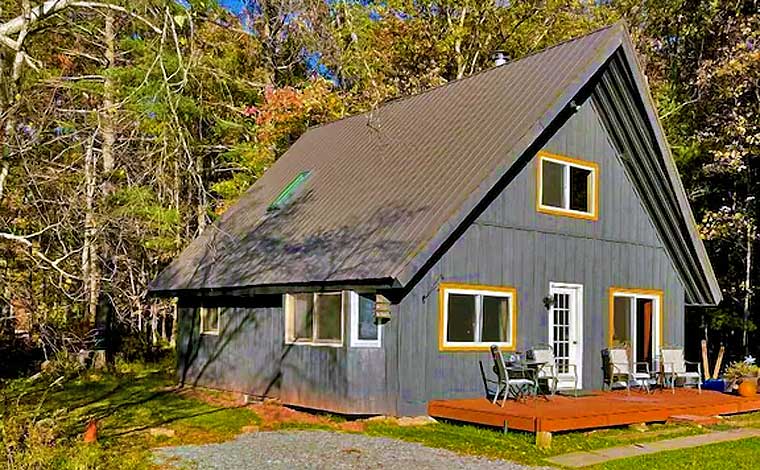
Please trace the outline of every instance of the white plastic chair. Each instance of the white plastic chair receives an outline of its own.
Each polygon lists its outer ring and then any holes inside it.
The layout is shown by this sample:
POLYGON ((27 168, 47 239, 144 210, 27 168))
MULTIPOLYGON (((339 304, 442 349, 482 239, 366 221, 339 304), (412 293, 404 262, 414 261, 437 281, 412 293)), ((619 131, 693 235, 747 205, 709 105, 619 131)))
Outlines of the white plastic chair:
POLYGON ((665 382, 670 384, 673 393, 675 393, 676 382, 681 378, 684 385, 696 385, 701 394, 702 376, 701 365, 699 362, 685 361, 683 348, 662 348, 660 356, 661 366, 661 372, 663 373, 665 382), (696 372, 692 371, 687 371, 687 365, 696 366, 696 372))
MULTIPOLYGON (((629 392, 632 383, 645 389, 649 393, 649 383, 651 379, 651 374, 648 363, 644 362, 631 362, 629 352, 627 348, 609 348, 607 351, 608 362, 607 366, 609 370, 605 371, 605 381, 611 389, 614 384, 620 379, 624 378, 626 387, 629 392), (639 371, 638 366, 644 366, 644 372, 639 371)), ((603 365, 604 363, 604 351, 603 353, 603 365)))
POLYGON ((573 391, 577 397, 578 381, 577 369, 575 364, 567 364, 568 372, 560 372, 554 353, 553 348, 549 345, 539 345, 528 351, 529 358, 537 363, 542 363, 537 369, 537 381, 546 380, 552 395, 556 393, 559 381, 566 379, 573 381, 573 391))

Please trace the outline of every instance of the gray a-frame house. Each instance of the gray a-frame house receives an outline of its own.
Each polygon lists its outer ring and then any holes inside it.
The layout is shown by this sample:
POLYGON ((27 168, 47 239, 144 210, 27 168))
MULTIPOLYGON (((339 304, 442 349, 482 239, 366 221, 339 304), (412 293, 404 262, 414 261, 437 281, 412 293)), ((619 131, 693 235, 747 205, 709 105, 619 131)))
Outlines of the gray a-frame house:
POLYGON ((583 389, 601 387, 601 350, 617 340, 630 343, 637 360, 651 361, 660 344, 683 345, 685 305, 716 305, 722 298, 627 32, 620 23, 588 35, 418 95, 390 102, 371 112, 308 130, 222 218, 189 246, 151 285, 152 294, 179 297, 179 366, 183 382, 280 399, 284 403, 353 414, 421 414, 430 399, 479 396, 484 392, 478 361, 489 361, 487 347, 495 343, 507 350, 522 350, 543 342, 552 345, 560 362, 578 366, 583 389))

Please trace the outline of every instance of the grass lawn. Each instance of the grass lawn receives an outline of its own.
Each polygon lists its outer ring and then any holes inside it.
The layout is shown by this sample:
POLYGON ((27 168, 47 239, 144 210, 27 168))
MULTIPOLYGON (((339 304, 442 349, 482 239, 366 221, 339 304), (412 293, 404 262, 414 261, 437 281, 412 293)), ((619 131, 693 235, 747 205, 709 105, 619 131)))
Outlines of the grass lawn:
POLYGON ((757 469, 760 465, 758 461, 760 454, 760 439, 753 438, 743 440, 703 446, 689 449, 662 452, 639 457, 613 461, 593 468, 622 470, 627 469, 714 469, 718 470, 731 469, 757 469))
POLYGON ((694 427, 659 424, 651 425, 644 432, 626 428, 608 429, 589 432, 577 432, 557 434, 553 437, 551 450, 540 450, 535 447, 533 434, 518 432, 510 432, 506 435, 497 430, 460 424, 440 423, 419 427, 400 427, 393 425, 379 423, 367 425, 366 432, 371 435, 391 437, 446 449, 462 454, 475 455, 508 460, 535 465, 547 465, 546 457, 572 452, 597 449, 637 442, 644 442, 698 434, 707 431, 694 427))
POLYGON ((168 445, 224 441, 238 434, 243 426, 258 424, 259 417, 249 409, 214 406, 173 391, 174 378, 167 368, 138 369, 116 374, 89 374, 55 386, 43 381, 31 383, 20 380, 12 382, 0 391, 1 402, 0 447, 6 455, 13 455, 7 450, 14 447, 13 461, 4 462, 5 456, 0 457, 0 467, 7 465, 11 468, 101 469, 120 468, 151 469, 150 448, 168 445), (82 434, 90 418, 98 420, 98 443, 93 445, 82 443, 82 434))
MULTIPOLYGON (((150 449, 161 446, 218 442, 230 439, 241 432, 245 426, 260 426, 264 429, 329 429, 402 439, 465 454, 497 458, 535 465, 546 465, 545 457, 582 450, 590 450, 636 442, 645 442, 703 433, 709 430, 683 425, 651 425, 642 430, 623 428, 559 434, 554 435, 551 450, 536 450, 533 434, 512 432, 505 435, 498 430, 448 423, 403 428, 390 421, 353 422, 330 415, 309 416, 293 419, 292 411, 284 408, 260 406, 256 408, 236 406, 211 392, 206 392, 203 400, 197 398, 199 391, 174 389, 174 376, 168 367, 128 367, 115 374, 89 374, 53 385, 48 381, 15 380, 0 388, 0 449, 5 455, 0 457, 0 466, 23 469, 70 469, 153 468, 150 449), (98 421, 98 444, 83 444, 82 434, 90 418, 98 421)), ((600 468, 692 468, 697 461, 701 467, 757 468, 752 459, 760 450, 760 440, 754 439, 713 445, 684 451, 665 452, 639 458, 616 461, 600 468)), ((719 426, 760 427, 760 413, 732 417, 719 426)))

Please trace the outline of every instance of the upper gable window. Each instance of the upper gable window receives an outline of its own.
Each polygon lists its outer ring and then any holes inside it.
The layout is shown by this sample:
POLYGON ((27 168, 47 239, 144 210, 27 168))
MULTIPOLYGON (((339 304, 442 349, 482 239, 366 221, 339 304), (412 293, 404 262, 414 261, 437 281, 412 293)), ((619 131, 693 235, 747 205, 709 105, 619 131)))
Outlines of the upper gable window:
POLYGON ((538 176, 537 180, 538 212, 595 220, 598 218, 598 167, 596 163, 579 160, 557 155, 541 152, 538 156, 538 176))

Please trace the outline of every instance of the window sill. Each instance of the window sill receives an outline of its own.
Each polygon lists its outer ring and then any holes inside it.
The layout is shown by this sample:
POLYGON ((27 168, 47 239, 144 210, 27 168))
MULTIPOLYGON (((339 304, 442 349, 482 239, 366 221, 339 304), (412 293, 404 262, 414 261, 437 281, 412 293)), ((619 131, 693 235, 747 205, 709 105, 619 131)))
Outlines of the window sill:
POLYGON ((350 343, 350 347, 355 348, 382 348, 381 340, 355 340, 350 343))
POLYGON ((548 206, 541 205, 537 209, 539 213, 550 215, 562 216, 567 217, 594 221, 598 221, 598 215, 595 213, 588 213, 566 209, 548 206))
POLYGON ((446 352, 455 352, 478 351, 489 351, 492 344, 494 344, 498 346, 501 351, 514 351, 517 349, 513 345, 506 343, 476 343, 466 344, 462 343, 450 344, 445 343, 439 345, 439 350, 446 352))
POLYGON ((324 342, 302 341, 285 341, 285 345, 303 346, 322 347, 326 347, 339 348, 343 347, 343 341, 337 342, 324 342))
POLYGON ((207 331, 199 333, 202 336, 219 336, 219 331, 207 331))

